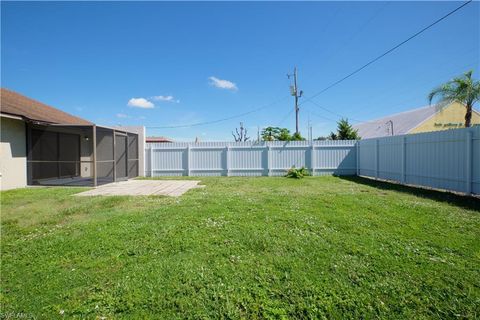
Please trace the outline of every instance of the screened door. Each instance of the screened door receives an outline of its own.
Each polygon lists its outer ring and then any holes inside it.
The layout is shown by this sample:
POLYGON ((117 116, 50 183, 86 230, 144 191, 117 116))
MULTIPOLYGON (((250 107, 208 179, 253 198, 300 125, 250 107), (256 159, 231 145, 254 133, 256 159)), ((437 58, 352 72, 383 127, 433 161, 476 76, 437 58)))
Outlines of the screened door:
POLYGON ((116 180, 124 180, 128 179, 127 146, 127 136, 123 134, 115 133, 115 150, 116 172, 116 180))

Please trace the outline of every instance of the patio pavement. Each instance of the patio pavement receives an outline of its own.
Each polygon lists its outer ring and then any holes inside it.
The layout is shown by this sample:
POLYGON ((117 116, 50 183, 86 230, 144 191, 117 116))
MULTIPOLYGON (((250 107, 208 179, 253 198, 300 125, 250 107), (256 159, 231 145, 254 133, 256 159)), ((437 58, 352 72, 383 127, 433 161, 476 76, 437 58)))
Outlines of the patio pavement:
POLYGON ((112 183, 105 185, 83 192, 76 194, 78 196, 134 196, 157 195, 162 195, 178 197, 193 188, 205 187, 197 184, 201 181, 185 180, 129 180, 127 181, 112 183))

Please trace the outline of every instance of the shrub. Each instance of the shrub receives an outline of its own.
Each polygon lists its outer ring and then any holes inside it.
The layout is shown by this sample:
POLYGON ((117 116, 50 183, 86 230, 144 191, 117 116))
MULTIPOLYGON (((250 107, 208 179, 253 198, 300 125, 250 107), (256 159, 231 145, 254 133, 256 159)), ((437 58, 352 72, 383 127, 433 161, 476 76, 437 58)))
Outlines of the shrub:
POLYGON ((289 169, 286 174, 285 177, 291 178, 300 179, 306 176, 309 176, 310 174, 308 170, 304 167, 299 168, 295 168, 295 166, 291 166, 293 167, 289 169))

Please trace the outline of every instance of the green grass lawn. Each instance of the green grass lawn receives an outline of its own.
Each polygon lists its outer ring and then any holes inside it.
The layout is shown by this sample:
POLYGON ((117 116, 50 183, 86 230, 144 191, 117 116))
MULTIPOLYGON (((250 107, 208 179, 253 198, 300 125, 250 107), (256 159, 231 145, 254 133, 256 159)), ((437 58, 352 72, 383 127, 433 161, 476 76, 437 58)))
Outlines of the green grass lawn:
POLYGON ((155 197, 72 197, 83 188, 32 188, 1 192, 1 319, 16 316, 43 318, 150 318, 273 318, 356 318, 414 319, 431 318, 480 318, 480 200, 431 191, 425 191, 357 178, 311 177, 301 180, 263 177, 257 178, 210 177, 200 179, 206 188, 192 190, 179 198, 155 197))

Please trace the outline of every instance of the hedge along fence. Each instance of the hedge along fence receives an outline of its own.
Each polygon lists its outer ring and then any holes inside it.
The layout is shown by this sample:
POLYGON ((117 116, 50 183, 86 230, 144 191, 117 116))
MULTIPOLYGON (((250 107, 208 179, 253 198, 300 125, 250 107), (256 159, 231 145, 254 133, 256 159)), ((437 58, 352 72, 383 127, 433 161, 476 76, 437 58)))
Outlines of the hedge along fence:
POLYGON ((414 185, 467 193, 480 194, 480 127, 475 127, 409 135, 395 136, 355 141, 338 141, 250 142, 212 142, 190 143, 186 142, 147 144, 146 151, 146 175, 151 176, 220 176, 282 176, 290 167, 306 167, 314 175, 356 175, 414 185))
POLYGON ((356 154, 355 141, 297 141, 287 142, 275 141, 273 142, 213 142, 187 143, 185 142, 148 144, 146 151, 146 170, 149 176, 179 176, 183 175, 192 176, 277 176, 284 175, 290 167, 306 167, 314 175, 336 174, 341 175, 356 175, 356 154))
POLYGON ((426 133, 361 140, 357 143, 358 158, 357 163, 357 175, 394 181, 399 183, 467 193, 480 194, 480 126, 475 127, 426 133))

